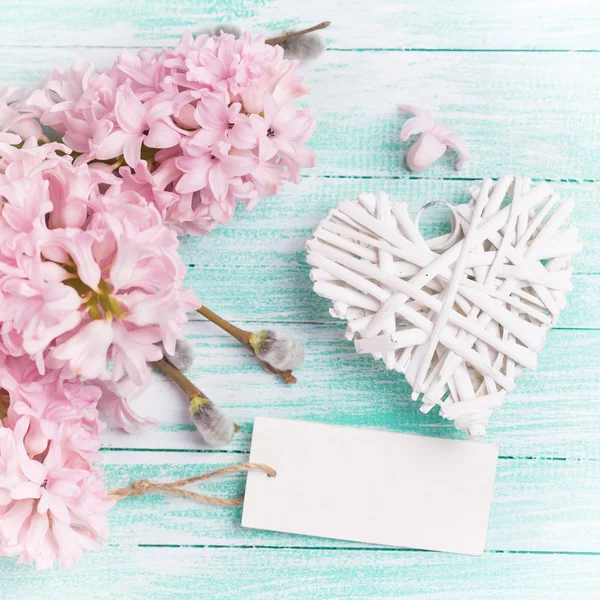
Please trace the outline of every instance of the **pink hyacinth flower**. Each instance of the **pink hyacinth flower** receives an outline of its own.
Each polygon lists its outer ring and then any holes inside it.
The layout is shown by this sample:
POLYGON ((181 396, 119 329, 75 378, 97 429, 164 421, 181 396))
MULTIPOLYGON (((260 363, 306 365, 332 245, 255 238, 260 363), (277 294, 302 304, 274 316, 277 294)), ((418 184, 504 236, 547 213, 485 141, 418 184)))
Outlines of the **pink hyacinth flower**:
POLYGON ((119 174, 125 181, 123 189, 136 191, 157 207, 166 224, 179 234, 207 234, 218 224, 230 221, 239 202, 251 209, 262 196, 274 196, 285 181, 300 182, 300 170, 315 166, 315 153, 306 144, 316 125, 306 109, 298 109, 291 101, 310 92, 298 72, 299 61, 285 59, 282 47, 266 44, 264 36, 255 37, 247 32, 238 38, 228 34, 193 36, 187 32, 175 47, 157 51, 146 49, 134 54, 124 50, 110 71, 99 72, 87 61, 78 59, 68 72, 55 71, 26 99, 27 109, 45 125, 51 127, 67 146, 78 153, 75 164, 102 160, 110 164, 94 163, 94 170, 111 170, 122 165, 119 174))
POLYGON ((449 127, 435 120, 431 112, 425 109, 409 105, 403 105, 399 108, 403 112, 413 113, 415 116, 407 120, 401 130, 400 139, 405 142, 413 135, 421 135, 408 151, 406 159, 408 168, 414 172, 420 172, 425 170, 442 157, 449 148, 455 150, 459 156, 455 166, 456 170, 460 170, 469 158, 469 152, 465 141, 449 127))
POLYGON ((180 158, 176 162, 177 166, 184 173, 175 188, 177 192, 186 193, 197 191, 209 187, 217 202, 224 203, 229 189, 230 179, 250 174, 259 161, 251 155, 237 155, 230 152, 231 146, 225 142, 221 142, 211 149, 207 148, 193 138, 188 143, 186 147, 188 155, 180 158))
POLYGON ((40 124, 31 110, 20 98, 20 92, 19 88, 10 87, 0 91, 0 141, 2 141, 2 135, 7 143, 19 143, 20 140, 15 141, 14 137, 10 140, 7 134, 12 134, 17 136, 22 139, 26 139, 32 137, 39 139, 42 135, 42 129, 40 124))
POLYGON ((19 563, 36 564, 38 569, 47 569, 57 562, 64 568, 72 566, 78 562, 85 550, 99 548, 108 535, 108 523, 106 514, 115 502, 109 500, 98 471, 93 466, 91 461, 95 460, 99 442, 89 443, 90 435, 81 427, 63 424, 44 455, 32 456, 27 452, 24 441, 30 426, 30 417, 24 416, 15 423, 14 430, 0 426, 0 542, 5 556, 19 556, 19 563))
POLYGON ((75 380, 65 380, 59 371, 51 371, 41 376, 35 364, 27 356, 22 357, 3 357, 3 363, 0 367, 0 387, 3 393, 7 394, 10 401, 4 425, 13 428, 22 416, 29 416, 30 425, 24 440, 24 444, 29 454, 33 456, 45 452, 49 443, 58 433, 61 424, 71 424, 82 425, 96 437, 104 428, 98 419, 97 405, 101 394, 101 388, 75 380))
POLYGON ((182 336, 181 326, 187 321, 187 312, 201 305, 194 294, 183 287, 185 268, 178 253, 178 241, 175 232, 167 228, 158 209, 133 190, 121 190, 121 180, 83 164, 75 167, 68 156, 58 156, 54 144, 31 147, 27 143, 23 149, 0 144, 0 158, 8 162, 4 172, 0 160, 0 194, 4 201, 0 218, 0 236, 5 242, 0 247, 0 286, 3 300, 0 304, 0 351, 16 356, 27 355, 36 362, 39 372, 43 374, 45 369, 65 369, 64 376, 119 381, 127 374, 139 386, 151 379, 148 363, 160 359, 162 354, 156 343, 161 341, 168 351, 174 351, 175 341, 182 336))
POLYGON ((176 145, 180 141, 180 136, 174 128, 169 126, 164 120, 173 113, 172 104, 169 100, 157 101, 159 97, 155 98, 151 107, 143 103, 128 85, 124 85, 117 90, 114 112, 118 127, 106 136, 98 145, 95 152, 97 158, 101 160, 111 159, 123 155, 125 161, 130 167, 134 168, 140 160, 142 144, 152 148, 168 148, 176 145))
POLYGON ((140 416, 135 412, 131 406, 130 401, 147 389, 148 385, 138 386, 129 378, 125 378, 121 381, 116 383, 108 381, 95 381, 94 383, 102 389, 102 395, 98 405, 99 411, 107 418, 109 425, 122 429, 128 433, 133 433, 136 429, 150 428, 158 426, 158 422, 152 419, 140 416))

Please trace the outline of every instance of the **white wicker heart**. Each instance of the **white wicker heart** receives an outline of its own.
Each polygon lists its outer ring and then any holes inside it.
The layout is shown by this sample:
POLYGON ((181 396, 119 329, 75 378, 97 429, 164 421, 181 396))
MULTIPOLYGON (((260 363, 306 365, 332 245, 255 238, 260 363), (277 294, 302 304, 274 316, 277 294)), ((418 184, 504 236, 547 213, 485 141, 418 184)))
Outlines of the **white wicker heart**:
POLYGON ((402 372, 413 389, 413 400, 421 397, 423 413, 440 404, 441 416, 451 420, 472 439, 482 438, 492 412, 500 407, 506 391, 511 391, 522 368, 535 368, 548 329, 555 323, 571 288, 571 260, 583 247, 577 240, 577 231, 568 220, 574 201, 563 201, 547 182, 532 184, 528 178, 505 176, 494 182, 488 179, 470 189, 471 202, 453 207, 454 233, 426 241, 409 217, 406 203, 391 202, 385 193, 360 195, 355 201, 345 200, 320 223, 306 246, 315 293, 333 301, 331 315, 348 321, 347 337, 355 340, 356 351, 383 359, 387 368, 402 372))

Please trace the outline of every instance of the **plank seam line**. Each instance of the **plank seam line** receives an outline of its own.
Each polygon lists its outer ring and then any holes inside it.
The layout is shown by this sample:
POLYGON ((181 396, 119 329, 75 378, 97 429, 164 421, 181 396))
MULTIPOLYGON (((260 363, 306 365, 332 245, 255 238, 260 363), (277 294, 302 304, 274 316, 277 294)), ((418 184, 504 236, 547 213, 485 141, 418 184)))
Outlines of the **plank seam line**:
MULTIPOLYGON (((205 449, 199 448, 195 449, 189 448, 139 448, 133 447, 129 448, 125 447, 101 447, 100 453, 122 452, 126 453, 131 452, 174 453, 190 454, 194 453, 198 454, 217 455, 249 455, 249 449, 244 450, 230 449, 221 450, 217 449, 205 449)), ((499 455, 498 459, 503 460, 540 461, 582 462, 598 462, 600 458, 594 457, 569 457, 547 456, 537 456, 503 455, 499 455)), ((189 431, 195 431, 191 427, 189 431)), ((412 434, 415 432, 406 432, 412 434)))
POLYGON ((553 54, 562 53, 567 54, 596 53, 600 52, 600 49, 569 49, 565 48, 539 49, 532 48, 528 49, 523 48, 519 49, 515 48, 499 48, 495 49, 491 48, 426 48, 422 47, 418 48, 393 48, 375 47, 353 48, 327 47, 327 51, 348 52, 418 52, 426 53, 429 52, 452 53, 510 53, 514 54, 519 53, 549 53, 553 54))
MULTIPOLYGON (((263 324, 267 323, 272 324, 301 325, 336 325, 329 320, 291 320, 287 321, 276 319, 271 320, 267 319, 260 320, 250 319, 237 320, 233 318, 228 320, 233 323, 250 324, 263 324)), ((600 327, 566 327, 557 326, 552 327, 552 331, 600 331, 600 327)), ((191 318, 187 322, 200 323, 207 323, 207 320, 191 318)), ((582 275, 593 276, 600 275, 600 273, 586 273, 582 275)))
MULTIPOLYGON (((215 549, 274 550, 278 551, 287 550, 305 551, 310 550, 320 552, 324 551, 377 552, 432 554, 432 551, 404 548, 377 547, 367 546, 354 547, 336 546, 307 546, 248 544, 232 545, 206 544, 138 544, 132 547, 143 548, 152 548, 173 549, 182 548, 215 549)), ((514 550, 486 549, 484 554, 553 555, 584 556, 600 556, 600 552, 570 551, 514 550)), ((113 544, 107 546, 114 548, 126 548, 133 546, 113 544)))
MULTIPOLYGON (((436 176, 427 177, 407 175, 335 175, 305 173, 302 178, 307 179, 346 179, 401 180, 430 182, 449 181, 457 181, 474 182, 481 181, 482 177, 472 177, 446 176, 434 177, 436 176)), ((556 179, 548 178, 532 178, 532 182, 566 183, 573 184, 597 184, 600 180, 583 178, 579 179, 560 178, 556 179)))
MULTIPOLYGON (((374 47, 355 48, 327 47, 326 52, 379 52, 400 53, 404 52, 411 53, 483 53, 490 54, 494 53, 525 54, 590 54, 599 53, 600 49, 592 49, 578 48, 574 49, 560 48, 537 49, 533 48, 436 48, 396 48, 374 47)), ((166 42, 161 44, 144 44, 142 39, 139 44, 103 45, 73 44, 55 44, 51 45, 33 44, 18 44, 6 43, 2 44, 1 48, 34 49, 57 49, 74 48, 97 49, 110 49, 119 50, 123 48, 136 49, 141 47, 159 50, 170 43, 175 43, 179 40, 180 36, 165 37, 166 42)), ((182 31, 187 30, 183 27, 182 31)))

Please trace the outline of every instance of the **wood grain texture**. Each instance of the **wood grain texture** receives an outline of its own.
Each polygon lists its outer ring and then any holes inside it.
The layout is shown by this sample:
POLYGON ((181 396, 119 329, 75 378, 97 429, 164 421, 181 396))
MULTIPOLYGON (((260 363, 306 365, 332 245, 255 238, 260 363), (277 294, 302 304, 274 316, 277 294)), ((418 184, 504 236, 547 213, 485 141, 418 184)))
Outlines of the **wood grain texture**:
POLYGON ((204 27, 223 22, 232 22, 255 32, 276 32, 283 28, 306 26, 329 19, 334 24, 325 34, 330 47, 348 49, 379 48, 406 49, 599 50, 600 44, 597 33, 600 22, 600 9, 594 0, 556 0, 542 4, 536 1, 508 0, 501 5, 489 0, 476 1, 458 0, 441 4, 436 0, 406 0, 402 2, 379 2, 375 5, 358 0, 305 0, 301 3, 284 0, 220 0, 216 2, 153 0, 126 2, 115 0, 63 0, 58 8, 52 0, 19 0, 5 4, 0 25, 0 38, 6 46, 42 46, 55 47, 68 45, 125 46, 174 44, 184 30, 200 31, 204 27))
POLYGON ((144 600, 148 598, 159 600, 209 598, 213 600, 262 599, 293 600, 304 598, 319 600, 345 598, 402 598, 416 600, 596 600, 598 596, 600 557, 590 555, 489 553, 480 558, 446 554, 397 550, 349 550, 222 548, 153 548, 112 548, 86 555, 78 566, 68 572, 35 572, 26 567, 6 563, 2 573, 3 581, 11 581, 10 586, 0 588, 0 600, 18 600, 40 598, 71 600, 144 600))
MULTIPOLYGON (((457 129, 471 147, 471 159, 459 174, 452 168, 454 157, 448 155, 421 176, 429 178, 498 176, 516 172, 533 177, 572 180, 592 180, 600 177, 597 146, 599 133, 597 91, 600 87, 600 73, 596 53, 419 52, 347 52, 331 50, 314 65, 304 69, 313 92, 306 101, 320 124, 311 142, 318 154, 319 163, 311 175, 377 177, 405 177, 409 174, 401 165, 400 152, 404 153, 410 145, 399 141, 400 128, 406 117, 398 113, 398 105, 407 103, 428 107, 443 121, 457 129)), ((106 68, 115 60, 117 50, 109 48, 61 48, 48 52, 46 48, 4 48, 0 50, 1 84, 32 85, 54 67, 68 67, 78 53, 106 68)))
MULTIPOLYGON (((356 354, 352 343, 343 338, 344 327, 340 322, 288 324, 279 328, 303 341, 306 349, 306 365, 296 372, 298 383, 292 386, 286 385, 262 369, 246 349, 208 322, 194 321, 188 325, 187 335, 196 348, 197 359, 189 375, 208 396, 228 411, 241 428, 228 450, 245 451, 249 448, 253 419, 257 416, 307 419, 343 425, 370 427, 463 439, 463 435, 449 422, 441 418, 436 408, 425 416, 410 399, 410 388, 401 374, 386 370, 381 361, 356 354)), ((549 332, 546 345, 540 355, 538 369, 524 374, 491 421, 487 440, 499 443, 501 455, 521 457, 582 458, 596 460, 600 458, 600 404, 595 399, 600 381, 600 374, 592 365, 600 363, 600 331, 554 330, 549 332)), ((205 449, 189 421, 186 402, 173 385, 157 376, 152 387, 135 401, 136 410, 161 422, 157 430, 141 431, 131 435, 116 431, 105 432, 103 440, 107 446, 117 448, 170 449, 205 449)))
MULTIPOLYGON (((305 256, 305 242, 321 219, 344 198, 353 198, 362 191, 386 191, 392 199, 408 203, 412 216, 426 201, 443 199, 453 203, 467 202, 467 190, 473 181, 417 179, 326 179, 309 177, 298 186, 286 186, 277 197, 262 200, 254 210, 239 209, 232 223, 216 229, 207 238, 189 237, 182 239, 180 253, 189 266, 187 282, 208 305, 212 305, 230 319, 261 323, 287 321, 329 322, 328 303, 312 292, 305 256), (239 276, 246 269, 252 269, 253 276, 249 278, 239 276)), ((563 198, 572 197, 575 201, 573 220, 579 227, 584 249, 574 260, 575 274, 567 308, 562 312, 558 326, 573 328, 600 328, 600 260, 600 220, 589 217, 597 213, 600 202, 600 187, 594 183, 579 184, 558 182, 553 185, 563 198)), ((448 213, 443 212, 430 216, 428 212, 423 216, 421 229, 427 237, 448 227, 448 213)))
MULTIPOLYGON (((304 263, 304 253, 290 253, 289 263, 276 267, 260 263, 252 265, 252 278, 243 276, 249 270, 247 265, 225 265, 220 268, 212 266, 205 267, 198 264, 188 267, 187 285, 199 294, 207 306, 212 306, 231 321, 241 321, 259 327, 269 324, 298 322, 329 323, 331 319, 328 313, 329 303, 325 300, 315 296, 308 278, 310 269, 304 263)), ((569 295, 567 307, 560 316, 557 328, 595 329, 600 327, 600 276, 596 274, 576 274, 572 278, 573 290, 569 295)), ((202 318, 191 314, 192 321, 202 318)), ((279 256, 283 261, 285 254, 279 256)))
MULTIPOLYGON (((511 460, 501 459, 498 465, 486 550, 503 551, 582 552, 600 552, 600 504, 590 502, 591 497, 600 497, 600 461, 511 460), (570 522, 567 536, 564 529, 564 521, 570 522), (586 486, 579 485, 580 480, 586 480, 586 486)), ((241 527, 241 508, 214 507, 195 503, 189 500, 155 495, 121 500, 111 512, 111 545, 127 546, 159 543, 171 546, 237 546, 357 548, 372 545, 246 529, 241 527)), ((167 481, 181 477, 190 477, 248 460, 247 454, 147 452, 104 452, 103 456, 107 486, 114 488, 126 486, 136 479, 167 481)), ((212 495, 233 498, 243 494, 246 475, 236 475, 213 480, 193 489, 212 495)))
MULTIPOLYGON (((305 265, 305 242, 320 220, 345 198, 355 198, 360 192, 384 190, 395 201, 406 202, 413 217, 422 205, 432 200, 443 200, 455 204, 469 201, 468 189, 475 181, 429 179, 351 178, 325 178, 308 176, 300 185, 286 185, 276 197, 263 199, 251 212, 240 206, 231 224, 216 228, 208 237, 187 237, 182 239, 180 252, 185 262, 202 268, 207 267, 218 268, 256 266, 270 267, 276 277, 282 268, 305 265)), ((572 183, 552 182, 553 186, 563 198, 574 198, 575 204, 572 220, 579 227, 581 240, 584 244, 584 251, 574 259, 575 273, 600 275, 600 220, 594 217, 600 213, 600 185, 596 183, 572 183)), ((447 211, 436 213, 427 211, 421 220, 421 229, 426 238, 444 228, 449 229, 447 211)), ((399 175, 406 175, 405 171, 398 169, 399 175)))

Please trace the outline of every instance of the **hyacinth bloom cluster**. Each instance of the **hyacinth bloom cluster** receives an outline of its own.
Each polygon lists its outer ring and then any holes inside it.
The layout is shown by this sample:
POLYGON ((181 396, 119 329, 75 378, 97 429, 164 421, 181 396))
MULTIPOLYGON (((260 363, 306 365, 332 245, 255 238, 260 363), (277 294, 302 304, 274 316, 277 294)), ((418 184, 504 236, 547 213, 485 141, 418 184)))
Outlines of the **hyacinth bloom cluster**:
POLYGON ((100 445, 84 430, 73 425, 62 425, 45 455, 32 458, 26 451, 24 439, 31 422, 31 417, 21 417, 13 429, 0 427, 0 553, 9 556, 19 556, 19 562, 34 564, 40 569, 49 568, 57 561, 64 569, 77 562, 85 550, 100 548, 102 539, 108 536, 108 524, 106 513, 113 503, 107 497, 99 468, 92 466, 97 459, 92 450, 100 445))
MULTIPOLYGON (((58 561, 64 567, 74 564, 85 550, 98 546, 107 533, 106 512, 110 506, 97 466, 98 435, 104 427, 99 418, 100 412, 128 431, 149 422, 133 413, 127 401, 151 381, 148 363, 163 357, 157 342, 173 352, 188 312, 201 306, 195 295, 182 287, 185 268, 179 256, 176 232, 166 226, 158 209, 106 169, 74 164, 66 146, 56 143, 39 144, 33 137, 14 146, 7 139, 0 146, 0 552, 45 569, 58 561)), ((12 124, 0 135, 15 136, 12 124)))
POLYGON ((178 241, 174 232, 166 227, 157 209, 136 192, 122 189, 120 181, 105 172, 82 165, 74 167, 69 157, 57 154, 67 149, 56 144, 39 146, 31 139, 20 149, 0 143, 0 157, 8 163, 3 173, 0 165, 0 194, 4 200, 0 220, 0 293, 0 350, 11 356, 30 356, 42 374, 47 369, 64 369, 67 376, 107 379, 117 383, 127 376, 140 386, 147 384, 151 375, 147 363, 162 358, 162 353, 155 343, 161 341, 168 352, 173 352, 188 311, 201 305, 194 294, 183 289, 184 266, 178 254, 178 241))
POLYGON ((69 72, 53 72, 26 100, 27 111, 48 127, 77 155, 76 163, 102 161, 118 172, 125 189, 137 192, 156 207, 167 224, 178 233, 205 234, 219 223, 226 223, 232 218, 238 201, 252 208, 261 196, 273 196, 286 181, 300 182, 300 168, 315 166, 315 154, 306 144, 316 124, 306 109, 298 109, 292 101, 310 92, 297 72, 298 61, 284 59, 282 47, 267 45, 263 36, 254 37, 247 33, 238 38, 226 33, 217 36, 201 35, 195 38, 188 32, 175 48, 161 51, 143 50, 136 55, 124 50, 110 71, 98 72, 92 64, 82 59, 76 61, 69 72))
POLYGON ((4 426, 0 426, 0 555, 19 556, 19 562, 34 564, 39 568, 49 568, 56 562, 66 568, 78 561, 84 550, 100 547, 101 541, 108 536, 107 510, 112 506, 102 482, 102 470, 97 467, 99 443, 97 435, 102 428, 97 409, 101 388, 75 380, 65 380, 57 370, 40 376, 34 362, 26 357, 4 357, 0 370, 0 415, 5 414, 4 426))
POLYGON ((56 71, 25 95, 14 87, 0 92, 0 556, 18 556, 20 561, 43 568, 75 565, 85 550, 98 547, 108 534, 106 513, 112 505, 97 464, 103 418, 129 432, 154 422, 136 415, 128 402, 151 382, 151 363, 174 353, 188 312, 201 308, 197 297, 183 287, 185 268, 178 254, 178 234, 205 234, 233 217, 238 201, 251 208, 263 196, 273 196, 286 181, 300 182, 300 169, 315 166, 315 154, 306 144, 316 127, 313 118, 293 102, 309 92, 298 73, 298 61, 285 60, 282 48, 246 33, 239 38, 225 33, 215 36, 186 34, 174 49, 122 53, 111 69, 103 72, 79 58, 68 72, 56 71))

